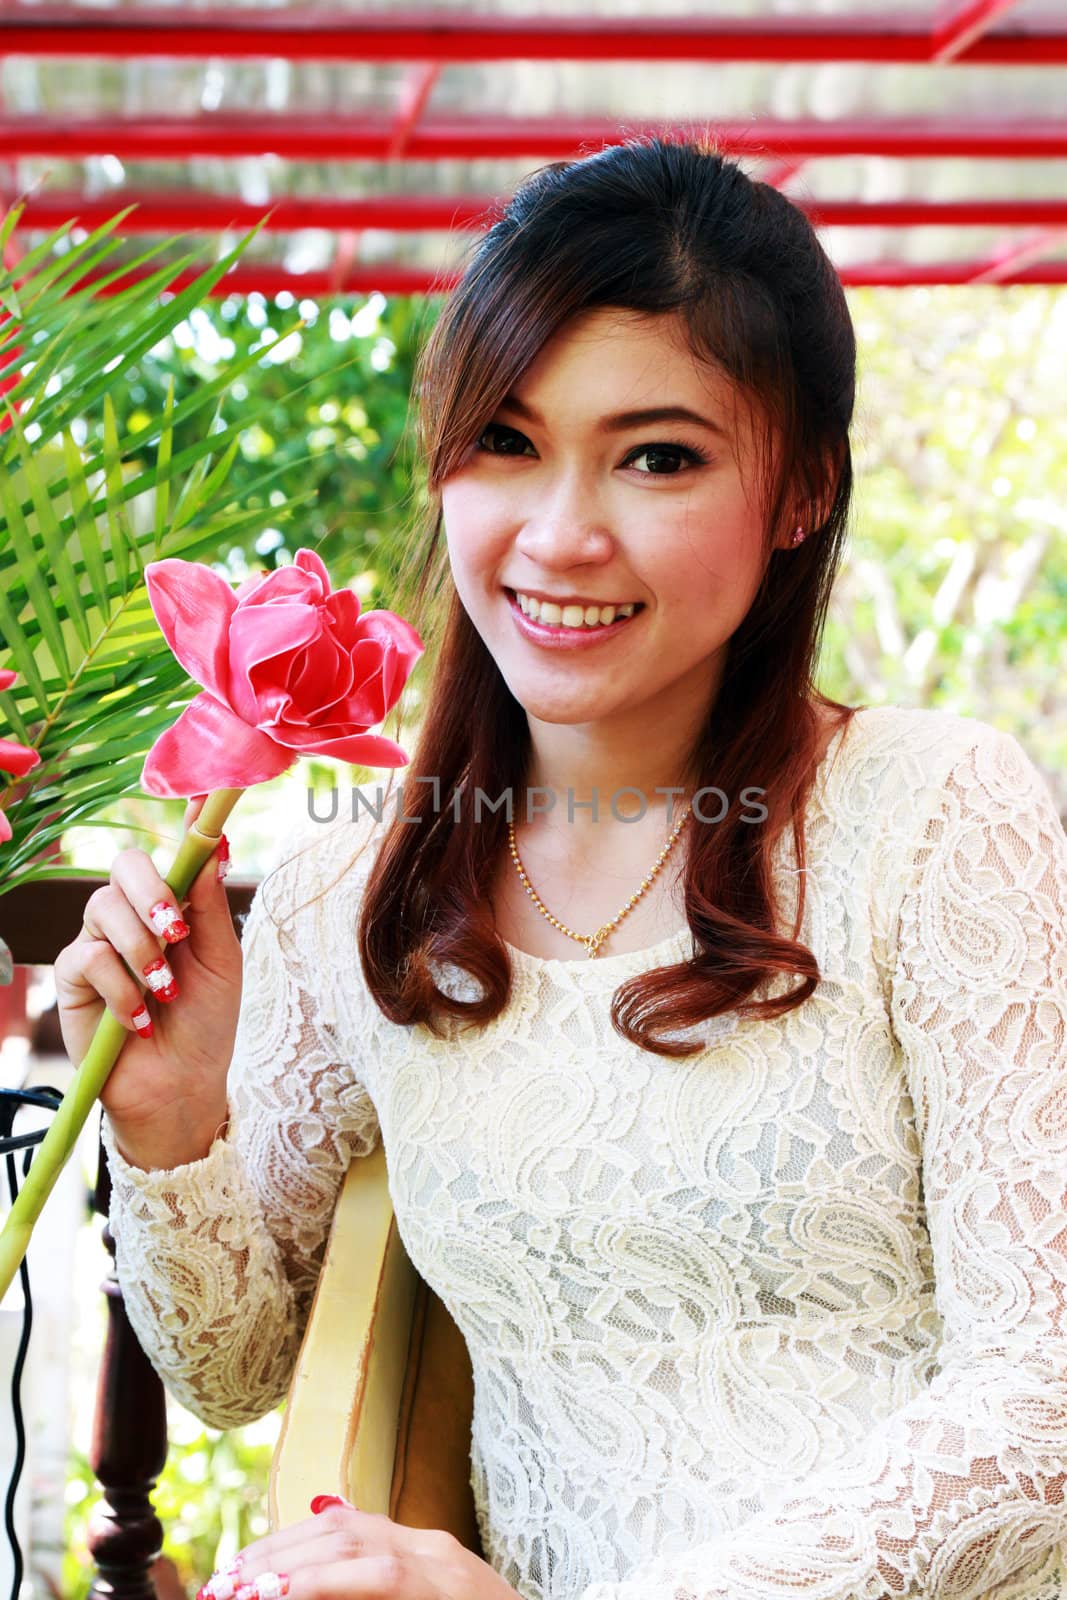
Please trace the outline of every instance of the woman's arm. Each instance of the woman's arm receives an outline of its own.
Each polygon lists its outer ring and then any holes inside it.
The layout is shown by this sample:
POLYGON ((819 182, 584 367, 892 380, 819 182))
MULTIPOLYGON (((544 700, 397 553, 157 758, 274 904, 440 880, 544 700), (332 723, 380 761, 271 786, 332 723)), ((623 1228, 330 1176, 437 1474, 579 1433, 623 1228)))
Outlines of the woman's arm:
POLYGON ((227 1428, 256 1419, 276 1406, 285 1395, 310 1307, 339 1187, 349 1160, 370 1153, 380 1136, 376 1112, 359 1074, 360 1041, 324 1014, 320 997, 326 983, 359 980, 354 931, 358 907, 351 878, 332 888, 338 841, 354 841, 356 828, 348 827, 288 844, 282 866, 259 885, 242 933, 243 996, 234 1054, 227 1080, 229 1124, 204 1158, 168 1171, 141 1171, 121 1158, 105 1116, 102 1127, 113 1179, 111 1214, 118 1274, 132 1327, 157 1371, 180 1402, 212 1427, 227 1428), (351 918, 352 940, 345 950, 333 949, 329 931, 351 918), (338 897, 331 905, 322 899, 300 908, 324 888, 338 897))
POLYGON ((920 821, 905 873, 891 973, 891 1006, 923 1148, 923 1187, 943 1330, 939 1371, 926 1391, 871 1430, 849 1458, 784 1495, 732 1533, 685 1552, 645 1563, 624 1582, 587 1586, 580 1600, 914 1600, 987 1596, 1007 1577, 1037 1573, 1067 1536, 1067 844, 1047 787, 1014 738, 976 722, 970 746, 956 756, 920 821))

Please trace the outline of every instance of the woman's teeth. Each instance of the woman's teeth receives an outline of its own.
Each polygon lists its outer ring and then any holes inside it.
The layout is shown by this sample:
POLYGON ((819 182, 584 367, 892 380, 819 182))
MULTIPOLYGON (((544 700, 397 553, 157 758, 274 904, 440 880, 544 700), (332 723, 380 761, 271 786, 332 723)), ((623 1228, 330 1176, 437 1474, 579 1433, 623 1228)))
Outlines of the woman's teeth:
POLYGON ((608 625, 618 619, 633 616, 637 603, 601 606, 591 605, 584 607, 576 604, 563 606, 517 593, 516 598, 518 605, 525 615, 546 625, 576 628, 608 625))

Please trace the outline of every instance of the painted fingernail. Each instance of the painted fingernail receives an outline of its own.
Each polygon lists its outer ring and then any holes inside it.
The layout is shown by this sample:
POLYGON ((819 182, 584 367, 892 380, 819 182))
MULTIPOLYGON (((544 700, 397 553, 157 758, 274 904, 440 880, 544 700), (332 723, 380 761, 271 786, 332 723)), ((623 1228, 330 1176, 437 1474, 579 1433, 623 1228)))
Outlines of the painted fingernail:
POLYGON ((171 969, 164 957, 160 956, 142 969, 150 990, 162 1001, 171 1001, 177 996, 178 988, 171 969))
POLYGON ((220 881, 224 880, 231 870, 230 849, 226 835, 223 833, 220 838, 220 842, 216 849, 217 869, 217 876, 220 881))
POLYGON ((169 943, 173 943, 188 936, 190 929, 181 917, 175 906, 168 902, 161 900, 150 908, 149 918, 155 931, 169 943))
POLYGON ((285 1573, 267 1572, 259 1574, 250 1584, 252 1594, 260 1600, 282 1600, 289 1592, 289 1578, 285 1573))
POLYGON ((197 1600, 234 1600, 239 1586, 235 1576, 230 1570, 214 1573, 206 1584, 198 1591, 197 1600))
POLYGON ((342 1496, 331 1494, 321 1494, 315 1496, 310 1503, 310 1508, 313 1514, 318 1514, 333 1506, 343 1506, 353 1510, 358 1508, 342 1496))
POLYGON ((138 1035, 144 1038, 152 1037, 153 1031, 153 1024, 147 1009, 142 1005, 136 1012, 132 1014, 131 1021, 134 1028, 138 1035))

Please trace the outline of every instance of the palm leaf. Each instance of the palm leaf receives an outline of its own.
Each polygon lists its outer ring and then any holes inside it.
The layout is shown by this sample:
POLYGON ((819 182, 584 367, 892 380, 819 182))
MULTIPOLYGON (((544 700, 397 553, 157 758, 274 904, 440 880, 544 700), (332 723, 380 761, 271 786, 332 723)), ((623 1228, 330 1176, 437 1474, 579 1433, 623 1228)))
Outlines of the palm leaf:
MULTIPOLYGON (((148 474, 119 484, 112 475, 109 485, 114 504, 137 497, 176 475, 184 478, 178 499, 178 510, 208 470, 205 466, 185 480, 186 469, 192 467, 198 458, 235 440, 251 424, 248 417, 223 433, 212 433, 213 425, 173 461, 156 462, 148 474)), ((218 419, 227 389, 254 364, 262 359, 261 347, 234 362, 226 372, 200 386, 196 393, 172 411, 169 424, 172 431, 193 417, 202 408, 214 400, 218 419)), ((113 436, 101 447, 80 455, 80 476, 84 481, 98 473, 104 476, 117 455, 124 458, 142 450, 155 431, 151 421, 148 426, 117 440, 113 436)), ((7 569, 15 569, 16 557, 0 536, 0 574, 6 582, 18 582, 17 575, 10 577, 7 569)), ((51 497, 59 499, 77 492, 68 474, 49 481, 51 497)), ((74 530, 74 517, 69 515, 60 520, 60 530, 66 539, 74 530)), ((0 447, 0 465, 10 456, 11 447, 0 447)), ((44 542, 34 528, 30 531, 39 550, 44 542)), ((315 380, 311 377, 292 391, 296 395, 315 380)), ((64 424, 58 424, 57 437, 63 437, 64 424)), ((29 504, 19 506, 28 515, 32 508, 29 504)), ((75 572, 81 575, 78 561, 73 559, 75 572)), ((161 437, 165 425, 162 417, 159 424, 161 437)), ((305 325, 302 318, 294 328, 305 325)), ((94 513, 99 509, 94 501, 92 508, 94 513)))
MULTIPOLYGON (((0 275, 0 373, 18 377, 4 397, 9 425, 0 438, 0 666, 19 673, 11 689, 0 693, 0 728, 38 751, 41 764, 21 780, 0 772, 0 803, 12 826, 12 839, 0 849, 0 895, 22 882, 75 873, 52 853, 72 824, 90 825, 122 796, 139 793, 144 757, 155 740, 199 691, 173 657, 152 615, 142 573, 148 561, 167 557, 208 559, 236 535, 284 519, 311 494, 268 507, 239 503, 229 482, 240 433, 257 419, 246 412, 240 425, 226 426, 223 414, 229 385, 264 354, 256 349, 176 406, 173 387, 147 429, 122 434, 110 395, 119 361, 133 363, 184 320, 236 260, 259 228, 162 305, 158 291, 174 279, 173 259, 140 281, 117 282, 132 269, 117 257, 116 217, 74 244, 68 223, 0 275), (81 448, 74 422, 103 398, 103 437, 81 448), (181 449, 176 436, 203 407, 213 408, 213 422, 181 449), (114 286, 107 297, 99 295, 100 282, 114 286)), ((18 222, 17 206, 0 222, 0 248, 18 222)), ((266 470, 256 486, 258 495, 285 469, 266 470)), ((141 267, 159 253, 156 245, 134 263, 141 267)))

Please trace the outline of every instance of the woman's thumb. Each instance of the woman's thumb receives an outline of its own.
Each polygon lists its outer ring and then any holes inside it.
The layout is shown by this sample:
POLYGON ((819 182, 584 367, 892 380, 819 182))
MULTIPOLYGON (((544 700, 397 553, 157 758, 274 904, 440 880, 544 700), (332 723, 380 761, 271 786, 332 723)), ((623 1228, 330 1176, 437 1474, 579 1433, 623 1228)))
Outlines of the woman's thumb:
POLYGON ((214 955, 223 958, 231 954, 237 938, 234 928, 224 880, 229 868, 230 850, 227 838, 223 833, 218 844, 201 867, 193 881, 183 905, 192 924, 197 954, 210 966, 214 955))
POLYGON ((188 831, 191 824, 199 815, 207 798, 206 794, 192 796, 187 802, 182 823, 183 831, 188 831))
MULTIPOLYGON (((203 911, 218 903, 220 898, 215 892, 218 876, 218 862, 224 859, 228 862, 229 847, 224 834, 198 871, 183 903, 191 906, 194 910, 203 911)), ((183 815, 183 833, 187 834, 199 815, 207 798, 206 794, 190 797, 183 815)))

